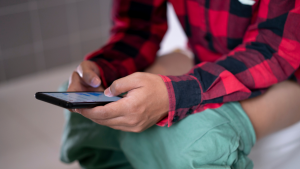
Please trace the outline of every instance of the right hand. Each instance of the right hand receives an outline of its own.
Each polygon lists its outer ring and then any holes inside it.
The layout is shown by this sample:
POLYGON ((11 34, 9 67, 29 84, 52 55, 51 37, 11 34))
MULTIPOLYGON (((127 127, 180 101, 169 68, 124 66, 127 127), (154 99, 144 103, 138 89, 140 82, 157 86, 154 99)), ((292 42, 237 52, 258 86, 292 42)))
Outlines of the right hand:
MULTIPOLYGON (((102 85, 101 84, 100 73, 98 67, 95 62, 90 61, 86 60, 82 62, 81 63, 77 68, 72 74, 69 79, 69 85, 67 91, 67 92, 71 92, 90 91, 104 91, 104 89, 102 85)), ((69 110, 73 112, 75 111, 73 110, 69 110)))

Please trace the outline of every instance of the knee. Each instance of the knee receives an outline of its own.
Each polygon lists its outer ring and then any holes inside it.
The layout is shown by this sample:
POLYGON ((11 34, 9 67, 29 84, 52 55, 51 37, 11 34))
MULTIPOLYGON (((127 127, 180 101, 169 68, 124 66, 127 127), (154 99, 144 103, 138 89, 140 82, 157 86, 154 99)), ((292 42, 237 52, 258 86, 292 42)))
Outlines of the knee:
POLYGON ((203 134, 192 137, 195 139, 190 139, 188 146, 183 148, 181 154, 192 168, 222 168, 245 169, 249 169, 253 168, 253 163, 247 156, 250 152, 255 142, 255 134, 248 118, 241 108, 238 103, 228 103, 217 109, 208 109, 198 115, 198 124, 201 124, 197 130, 204 130, 203 134))
POLYGON ((244 144, 240 137, 238 132, 231 126, 229 121, 229 123, 218 126, 208 131, 205 135, 200 137, 182 151, 182 155, 192 168, 224 168, 245 169, 253 167, 252 160, 248 159, 247 154, 243 150, 244 144))

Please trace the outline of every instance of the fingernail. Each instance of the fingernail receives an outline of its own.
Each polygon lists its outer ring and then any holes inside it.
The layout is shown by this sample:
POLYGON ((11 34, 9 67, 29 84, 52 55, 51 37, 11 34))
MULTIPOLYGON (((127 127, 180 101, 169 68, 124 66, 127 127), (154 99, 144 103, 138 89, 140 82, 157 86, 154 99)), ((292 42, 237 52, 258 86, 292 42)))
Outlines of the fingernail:
POLYGON ((113 97, 113 94, 111 92, 110 87, 108 88, 104 91, 105 96, 109 97, 113 97))
POLYGON ((100 85, 100 81, 99 78, 95 77, 94 77, 91 82, 91 85, 94 87, 98 87, 100 85))

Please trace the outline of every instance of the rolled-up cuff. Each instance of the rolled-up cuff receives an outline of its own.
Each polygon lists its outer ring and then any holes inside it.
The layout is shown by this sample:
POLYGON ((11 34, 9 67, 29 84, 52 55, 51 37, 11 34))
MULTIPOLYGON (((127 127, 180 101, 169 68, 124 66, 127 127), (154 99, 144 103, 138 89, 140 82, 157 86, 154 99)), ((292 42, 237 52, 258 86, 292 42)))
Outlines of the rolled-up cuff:
POLYGON ((169 109, 168 116, 162 120, 157 123, 158 126, 165 126, 167 123, 169 128, 172 124, 172 120, 174 117, 176 106, 176 100, 174 91, 171 79, 166 76, 160 75, 163 80, 164 81, 168 92, 169 100, 169 109))
POLYGON ((168 123, 168 127, 170 127, 173 123, 178 121, 193 113, 195 113, 195 111, 200 104, 202 99, 201 98, 201 89, 200 84, 195 77, 191 76, 192 75, 174 76, 164 76, 160 75, 164 81, 165 82, 169 97, 169 107, 168 120, 164 119, 157 124, 159 125, 163 125, 163 122, 168 123))

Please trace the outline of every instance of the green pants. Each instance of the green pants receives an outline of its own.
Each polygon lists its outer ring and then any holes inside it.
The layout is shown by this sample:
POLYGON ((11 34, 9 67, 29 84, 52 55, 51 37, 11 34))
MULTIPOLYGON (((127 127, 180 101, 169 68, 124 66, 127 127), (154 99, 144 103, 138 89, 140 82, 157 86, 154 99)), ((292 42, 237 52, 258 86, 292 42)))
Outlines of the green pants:
POLYGON ((191 168, 204 169, 253 169, 253 163, 247 156, 255 142, 255 133, 252 124, 238 102, 225 103, 222 107, 215 109, 208 109, 200 113, 194 114, 187 117, 179 122, 173 124, 170 128, 166 127, 153 126, 145 131, 140 133, 133 133, 120 131, 99 125, 78 114, 65 111, 66 123, 62 140, 61 155, 61 161, 68 163, 78 160, 82 167, 88 169, 113 168, 120 168, 125 169, 129 168, 146 169, 187 169, 191 168))

